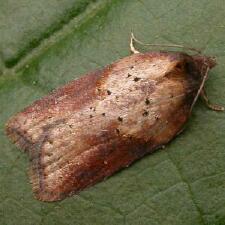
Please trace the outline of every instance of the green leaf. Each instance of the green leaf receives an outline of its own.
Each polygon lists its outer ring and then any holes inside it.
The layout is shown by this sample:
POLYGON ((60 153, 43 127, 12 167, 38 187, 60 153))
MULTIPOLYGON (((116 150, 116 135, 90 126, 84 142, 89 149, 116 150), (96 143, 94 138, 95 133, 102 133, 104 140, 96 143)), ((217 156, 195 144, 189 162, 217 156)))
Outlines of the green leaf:
POLYGON ((143 41, 151 43, 167 43, 180 44, 202 49, 203 53, 217 57, 218 65, 210 74, 206 87, 210 100, 225 106, 225 26, 224 21, 225 5, 223 0, 192 0, 188 1, 176 0, 169 1, 161 0, 55 0, 48 1, 42 0, 6 0, 0 0, 0 146, 0 184, 0 224, 15 225, 13 224, 33 225, 62 224, 97 225, 114 224, 189 225, 198 224, 221 225, 225 223, 225 113, 221 113, 210 111, 201 103, 197 104, 184 132, 169 144, 166 148, 144 158, 106 180, 76 195, 60 202, 52 203, 45 203, 34 200, 27 175, 28 161, 27 156, 19 151, 7 138, 4 133, 4 124, 9 117, 42 96, 46 95, 51 90, 89 71, 103 66, 130 54, 129 47, 129 41, 130 31, 133 30, 136 36, 143 41))

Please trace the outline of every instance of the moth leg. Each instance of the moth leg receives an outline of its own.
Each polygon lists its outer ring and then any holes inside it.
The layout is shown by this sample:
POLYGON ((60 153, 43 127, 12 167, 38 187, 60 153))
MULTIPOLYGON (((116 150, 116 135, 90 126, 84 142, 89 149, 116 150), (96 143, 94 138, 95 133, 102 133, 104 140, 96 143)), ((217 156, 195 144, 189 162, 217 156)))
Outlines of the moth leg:
POLYGON ((141 53, 139 51, 135 49, 134 44, 134 40, 135 40, 133 32, 131 32, 130 45, 130 51, 134 54, 141 53))
POLYGON ((207 107, 215 111, 223 111, 225 110, 224 107, 219 105, 213 104, 210 103, 205 90, 204 87, 201 91, 200 96, 201 94, 201 97, 205 103, 207 107))

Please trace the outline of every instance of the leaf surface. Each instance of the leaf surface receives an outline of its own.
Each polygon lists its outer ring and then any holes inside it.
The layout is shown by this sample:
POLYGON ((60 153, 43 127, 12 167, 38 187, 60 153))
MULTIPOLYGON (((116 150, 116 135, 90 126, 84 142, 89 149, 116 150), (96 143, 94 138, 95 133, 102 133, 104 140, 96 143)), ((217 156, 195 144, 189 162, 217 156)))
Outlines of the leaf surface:
POLYGON ((103 66, 130 54, 129 47, 129 38, 131 29, 138 38, 145 42, 152 43, 166 43, 181 44, 202 49, 204 54, 217 56, 218 66, 211 71, 206 87, 210 99, 218 104, 225 105, 225 25, 224 21, 225 5, 222 0, 211 1, 207 0, 191 1, 174 0, 170 1, 142 0, 79 0, 46 1, 10 0, 6 1, 0 0, 0 155, 0 180, 1 184, 0 193, 0 224, 32 224, 77 224, 81 225, 92 224, 100 225, 109 224, 125 224, 178 225, 182 224, 213 225, 225 224, 225 113, 210 112, 200 101, 196 106, 184 132, 174 140, 164 149, 143 158, 128 168, 121 171, 110 178, 80 193, 63 201, 54 203, 42 203, 33 198, 30 184, 27 176, 28 160, 27 156, 19 151, 7 138, 4 133, 4 124, 9 117, 37 99, 47 94, 53 89, 87 72, 103 66))

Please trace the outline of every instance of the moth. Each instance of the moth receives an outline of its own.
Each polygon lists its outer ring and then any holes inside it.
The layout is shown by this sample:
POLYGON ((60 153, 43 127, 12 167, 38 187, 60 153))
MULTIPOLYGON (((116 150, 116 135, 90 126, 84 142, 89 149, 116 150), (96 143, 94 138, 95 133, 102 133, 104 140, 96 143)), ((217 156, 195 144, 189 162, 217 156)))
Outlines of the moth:
POLYGON ((76 193, 103 180, 122 168, 127 167, 136 160, 164 146, 183 130, 185 124, 189 118, 193 107, 198 97, 202 95, 209 106, 216 110, 223 110, 218 106, 210 105, 204 91, 204 86, 209 70, 216 65, 215 59, 200 54, 190 55, 183 52, 175 52, 169 51, 140 53, 134 48, 133 41, 137 41, 132 34, 130 46, 134 54, 119 60, 104 68, 87 74, 79 79, 70 82, 64 86, 57 89, 48 95, 35 102, 9 119, 6 125, 6 133, 17 146, 28 153, 30 161, 29 174, 34 194, 37 199, 44 201, 57 201, 76 193))

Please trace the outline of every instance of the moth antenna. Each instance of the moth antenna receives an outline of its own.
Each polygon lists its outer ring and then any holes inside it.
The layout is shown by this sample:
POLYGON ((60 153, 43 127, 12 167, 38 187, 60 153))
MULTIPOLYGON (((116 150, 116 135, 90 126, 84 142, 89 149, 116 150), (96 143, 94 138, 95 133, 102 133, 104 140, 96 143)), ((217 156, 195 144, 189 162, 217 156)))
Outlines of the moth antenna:
POLYGON ((194 106, 199 96, 202 91, 208 76, 209 67, 207 66, 205 73, 202 80, 201 84, 195 97, 193 101, 190 109, 190 113, 191 113, 194 106))
POLYGON ((130 43, 130 51, 134 54, 141 53, 139 51, 135 49, 134 45, 134 41, 135 39, 133 33, 134 32, 131 32, 130 43))
POLYGON ((202 88, 200 95, 202 99, 208 108, 215 111, 224 111, 225 109, 224 107, 219 105, 213 104, 211 104, 207 96, 207 94, 203 86, 203 90, 202 88))
MULTIPOLYGON (((215 111, 223 111, 225 110, 223 106, 218 105, 214 104, 211 104, 207 96, 206 92, 204 88, 204 84, 203 87, 200 93, 200 95, 202 99, 208 108, 215 111)), ((210 67, 208 63, 207 64, 206 60, 204 60, 204 64, 202 64, 206 66, 207 69, 208 67, 208 71, 206 71, 207 75, 206 73, 206 80, 208 77, 208 72, 210 67)), ((203 71, 204 67, 202 67, 202 69, 203 71)), ((203 73, 202 71, 200 72, 203 73)))
MULTIPOLYGON (((206 66, 206 70, 204 75, 203 76, 203 78, 201 84, 195 97, 191 106, 190 112, 192 111, 193 107, 197 100, 199 96, 200 95, 205 103, 207 107, 215 111, 223 111, 225 110, 223 106, 215 105, 210 103, 205 90, 204 87, 206 81, 208 77, 208 73, 210 68, 206 63, 202 64, 206 66)), ((203 73, 204 67, 202 67, 201 75, 202 73, 203 75, 203 73)))
MULTIPOLYGON (((199 49, 194 48, 181 45, 173 44, 154 44, 144 43, 136 38, 133 33, 132 31, 131 33, 131 42, 133 45, 133 41, 134 41, 142 45, 148 46, 152 46, 167 47, 171 47, 180 48, 196 52, 199 54, 201 54, 201 50, 199 49)), ((130 46, 131 48, 131 45, 130 46)))

